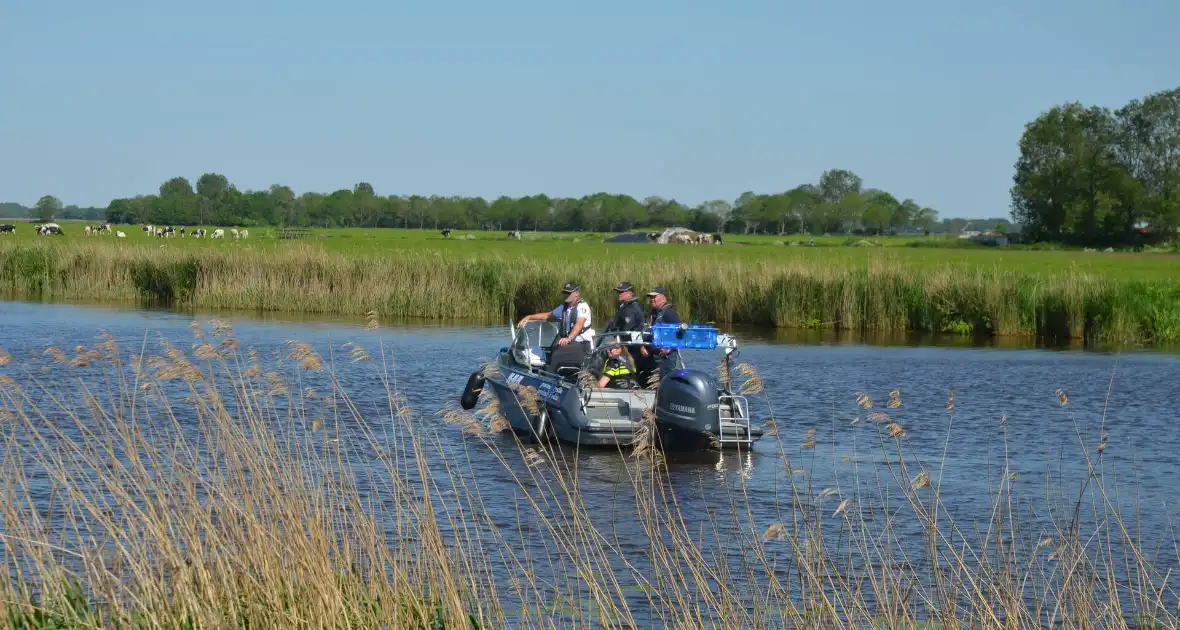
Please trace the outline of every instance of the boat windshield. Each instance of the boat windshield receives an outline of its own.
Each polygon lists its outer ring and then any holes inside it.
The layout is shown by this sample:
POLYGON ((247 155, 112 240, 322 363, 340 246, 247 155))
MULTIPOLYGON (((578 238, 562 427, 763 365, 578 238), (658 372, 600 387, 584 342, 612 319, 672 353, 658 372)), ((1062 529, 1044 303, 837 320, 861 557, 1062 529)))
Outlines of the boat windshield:
POLYGON ((559 331, 557 324, 549 321, 531 321, 516 329, 516 336, 512 345, 512 356, 519 364, 536 367, 544 366, 546 362, 546 352, 556 339, 559 331))

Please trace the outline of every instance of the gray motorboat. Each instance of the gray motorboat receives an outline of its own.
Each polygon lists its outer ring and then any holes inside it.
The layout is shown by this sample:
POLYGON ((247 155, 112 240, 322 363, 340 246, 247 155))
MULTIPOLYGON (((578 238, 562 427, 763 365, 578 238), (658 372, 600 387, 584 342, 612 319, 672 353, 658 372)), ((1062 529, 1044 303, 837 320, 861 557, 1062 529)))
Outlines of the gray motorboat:
POLYGON ((470 375, 461 399, 463 409, 474 409, 484 388, 489 386, 498 402, 498 409, 518 436, 535 440, 554 438, 562 442, 584 446, 628 446, 634 444, 645 422, 653 423, 658 447, 666 451, 699 451, 711 448, 746 447, 763 435, 761 427, 752 424, 747 399, 734 391, 729 377, 737 346, 735 338, 709 326, 681 324, 660 324, 640 332, 615 332, 599 334, 591 341, 592 353, 581 364, 548 366, 548 353, 558 335, 558 325, 547 321, 533 321, 511 330, 512 340, 490 363, 470 375), (666 370, 655 386, 629 389, 600 388, 594 378, 587 378, 590 366, 601 360, 608 349, 617 345, 651 350, 676 349, 677 369, 666 370), (687 350, 719 350, 724 351, 722 380, 701 369, 685 367, 680 355, 687 350))

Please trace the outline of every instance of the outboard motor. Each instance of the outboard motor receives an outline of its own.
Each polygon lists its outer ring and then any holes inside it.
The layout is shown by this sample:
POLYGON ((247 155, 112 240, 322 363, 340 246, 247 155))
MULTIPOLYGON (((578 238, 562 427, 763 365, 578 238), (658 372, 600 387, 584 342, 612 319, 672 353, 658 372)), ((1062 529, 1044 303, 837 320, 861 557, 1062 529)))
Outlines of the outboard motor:
POLYGON ((656 417, 661 446, 664 451, 699 451, 708 449, 713 436, 720 434, 720 420, 719 409, 721 392, 715 380, 706 372, 694 369, 683 369, 669 374, 661 381, 656 398, 656 417))

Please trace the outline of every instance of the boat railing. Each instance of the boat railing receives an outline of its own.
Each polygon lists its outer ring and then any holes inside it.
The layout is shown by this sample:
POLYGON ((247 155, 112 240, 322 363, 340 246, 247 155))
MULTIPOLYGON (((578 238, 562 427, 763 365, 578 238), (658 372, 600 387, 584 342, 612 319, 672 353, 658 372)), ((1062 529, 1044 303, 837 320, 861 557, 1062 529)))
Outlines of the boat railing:
POLYGON ((728 355, 737 349, 737 340, 731 335, 719 332, 714 326, 683 324, 658 324, 646 327, 640 331, 613 331, 601 333, 595 336, 592 346, 596 350, 605 345, 637 345, 648 346, 663 350, 667 349, 680 350, 706 350, 723 349, 728 355))
MULTIPOLYGON (((657 351, 674 350, 708 350, 723 349, 728 358, 737 348, 736 339, 731 335, 718 332, 714 326, 683 324, 658 324, 636 331, 610 331, 596 334, 591 341, 591 348, 581 368, 592 362, 592 358, 615 346, 634 347, 646 347, 657 351)), ((513 340, 510 351, 514 361, 531 372, 566 377, 571 376, 561 371, 555 373, 545 369, 552 344, 556 340, 558 330, 556 324, 545 322, 528 322, 524 327, 511 329, 513 340)), ((683 359, 676 353, 679 366, 684 367, 683 359)))

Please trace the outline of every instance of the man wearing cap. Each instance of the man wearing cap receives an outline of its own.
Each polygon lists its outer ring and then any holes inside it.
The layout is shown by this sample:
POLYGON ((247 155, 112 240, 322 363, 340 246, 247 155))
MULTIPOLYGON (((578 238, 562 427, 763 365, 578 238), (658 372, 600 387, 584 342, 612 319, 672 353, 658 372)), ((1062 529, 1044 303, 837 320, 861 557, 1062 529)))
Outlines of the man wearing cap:
POLYGON ((641 306, 636 302, 633 284, 628 281, 623 281, 615 289, 618 296, 619 304, 618 309, 615 314, 605 327, 605 332, 626 331, 643 331, 646 317, 641 306))
MULTIPOLYGON (((681 319, 667 299, 667 290, 663 287, 657 286, 647 293, 651 307, 651 313, 648 321, 650 325, 663 324, 681 324, 681 319)), ((646 366, 650 374, 658 369, 660 379, 679 364, 678 357, 678 351, 674 349, 655 350, 649 358, 650 363, 646 366)), ((646 380, 649 376, 645 374, 643 378, 646 380)))
POLYGON ((552 371, 558 363, 565 364, 580 364, 591 350, 591 342, 595 331, 591 328, 592 316, 590 305, 580 300, 580 285, 571 281, 563 286, 564 301, 551 312, 543 312, 525 316, 518 322, 518 327, 524 326, 528 321, 543 320, 555 321, 559 323, 559 332, 554 344, 549 353, 549 362, 546 369, 552 371))

